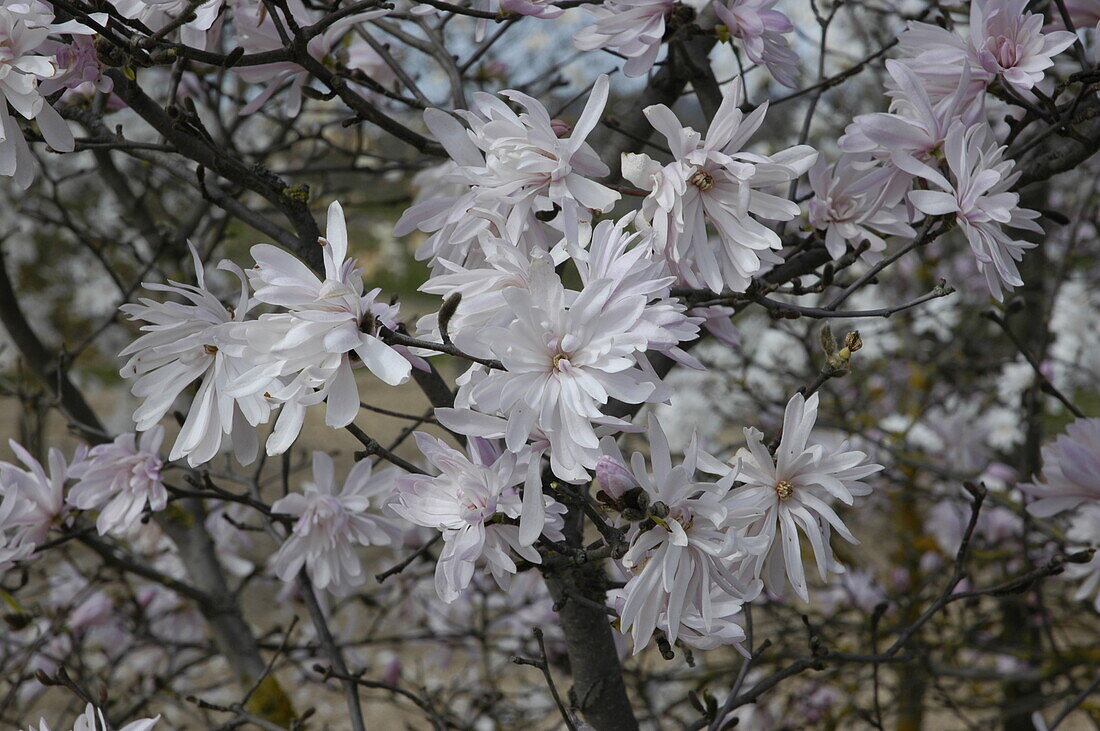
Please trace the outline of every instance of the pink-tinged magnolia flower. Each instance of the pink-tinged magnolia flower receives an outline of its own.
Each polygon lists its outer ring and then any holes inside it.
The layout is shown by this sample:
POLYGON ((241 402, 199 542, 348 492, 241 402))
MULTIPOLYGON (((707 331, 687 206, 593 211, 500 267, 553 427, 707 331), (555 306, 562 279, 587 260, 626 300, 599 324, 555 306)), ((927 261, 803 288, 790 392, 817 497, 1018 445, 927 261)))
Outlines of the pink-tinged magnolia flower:
POLYGON ((731 35, 741 40, 747 54, 753 62, 765 65, 774 78, 781 84, 790 88, 798 88, 798 56, 790 47, 786 34, 793 31, 794 27, 787 15, 773 8, 778 0, 729 0, 729 4, 715 3, 714 8, 719 18, 727 27, 731 35))
MULTIPOLYGON (((435 586, 438 596, 446 603, 453 603, 472 580, 476 563, 484 558, 496 582, 505 590, 518 567, 509 555, 510 550, 532 563, 541 563, 541 556, 531 544, 520 540, 520 526, 502 520, 520 518, 523 507, 516 487, 523 482, 528 471, 529 455, 519 455, 506 451, 498 455, 484 440, 470 439, 468 457, 440 440, 418 431, 415 435, 420 451, 441 474, 435 475, 404 475, 398 478, 394 501, 390 503, 390 510, 414 524, 439 530, 443 533, 444 547, 436 563, 435 586)), ((562 540, 562 506, 545 496, 543 509, 550 517, 541 532, 553 540, 562 540)))
POLYGON ((820 157, 807 175, 815 196, 807 204, 808 221, 812 227, 825 233, 825 244, 830 256, 836 259, 843 255, 849 245, 856 247, 865 241, 870 245, 864 256, 876 259, 886 246, 883 236, 915 236, 915 231, 907 223, 904 207, 897 202, 888 205, 890 169, 873 167, 850 156, 845 156, 830 166, 820 157))
POLYGON ((1038 480, 1029 484, 1022 484, 1019 488, 1037 500, 1028 505, 1028 511, 1038 517, 1046 517, 1087 504, 1100 501, 1100 418, 1077 419, 1067 427, 1065 433, 1060 435, 1051 443, 1042 448, 1043 468, 1038 480))
POLYGON ((975 77, 987 85, 997 78, 1026 98, 1033 98, 1030 90, 1044 78, 1045 70, 1053 66, 1052 58, 1070 46, 1075 40, 1074 34, 1064 31, 1043 32, 1043 15, 1025 12, 1028 0, 973 0, 970 4, 970 22, 968 39, 956 33, 927 23, 911 22, 908 30, 899 37, 899 47, 912 66, 935 87, 957 77, 963 65, 971 65, 975 77))
POLYGON ((1011 171, 1015 162, 1001 159, 1005 147, 998 147, 989 139, 987 125, 976 125, 968 129, 961 123, 957 123, 948 131, 944 146, 944 155, 951 174, 951 181, 930 166, 912 159, 905 161, 903 169, 930 182, 942 190, 913 190, 908 197, 913 206, 926 215, 954 215, 968 242, 993 297, 1001 302, 1003 291, 1022 284, 1016 265, 1025 250, 1034 247, 1034 243, 1012 238, 1005 232, 1005 226, 1042 234, 1042 229, 1033 221, 1040 215, 1033 210, 1019 208, 1019 194, 1010 190, 1020 173, 1011 171))
POLYGON ((636 294, 617 296, 615 281, 603 279, 592 282, 578 293, 565 289, 547 262, 533 268, 529 289, 508 289, 503 293, 516 319, 508 326, 483 329, 481 339, 503 365, 503 370, 473 367, 469 378, 461 381, 456 403, 489 414, 500 414, 508 421, 505 438, 508 450, 519 453, 536 430, 550 441, 553 470, 571 474, 577 465, 587 469, 595 466, 591 451, 599 445, 593 424, 622 425, 621 420, 606 416, 599 409, 611 399, 632 404, 665 398, 654 375, 641 367, 638 356, 649 344, 640 323, 647 304, 647 296, 636 294))
MULTIPOLYGON (((528 468, 522 495, 522 509, 519 525, 519 539, 522 544, 533 544, 542 533, 547 520, 546 505, 542 488, 542 458, 549 453, 551 469, 559 479, 577 483, 590 481, 588 470, 582 464, 594 464, 599 456, 598 448, 582 448, 583 458, 567 465, 560 462, 552 451, 549 437, 537 427, 529 438, 529 442, 521 452, 527 459, 528 468)), ((437 408, 434 413, 442 426, 456 433, 491 441, 504 439, 509 429, 509 421, 505 418, 482 413, 463 407, 459 408, 437 408)), ((634 429, 628 426, 601 426, 596 429, 597 436, 634 429)))
MULTIPOLYGON (((266 88, 240 110, 243 115, 251 114, 263 107, 277 92, 287 90, 283 111, 292 118, 301 111, 302 90, 312 77, 302 66, 290 61, 235 67, 234 72, 249 84, 267 84, 266 88)), ((233 0, 233 19, 237 43, 250 54, 284 49, 285 45, 279 30, 287 27, 286 11, 252 0, 233 0)), ((377 8, 343 17, 312 38, 307 45, 308 52, 315 60, 322 61, 335 51, 340 50, 345 37, 355 25, 388 14, 389 8, 377 8)), ((307 27, 324 17, 323 13, 308 9, 301 0, 288 0, 285 4, 294 22, 301 27, 307 27)), ((349 48, 359 48, 364 41, 356 38, 349 41, 349 48)))
POLYGON ((75 35, 70 42, 50 41, 42 46, 42 50, 52 49, 59 71, 53 78, 40 81, 39 92, 46 98, 62 88, 77 94, 89 96, 96 92, 109 93, 113 90, 113 81, 104 74, 95 47, 95 43, 91 35, 75 35))
POLYGON ((1079 549, 1093 548, 1094 552, 1089 562, 1081 564, 1073 563, 1066 564, 1065 578, 1072 580, 1080 580, 1081 584, 1073 596, 1076 601, 1085 601, 1091 599, 1093 607, 1100 613, 1100 503, 1086 503, 1071 518, 1066 534, 1067 541, 1079 549))
MULTIPOLYGON (((964 500, 941 499, 928 510, 925 517, 925 523, 928 534, 934 537, 943 555, 950 556, 956 553, 966 533, 971 513, 970 507, 964 500)), ((982 509, 973 534, 975 541, 983 541, 994 546, 999 545, 1020 535, 1023 527, 1022 519, 1016 511, 1003 506, 987 506, 982 509)))
MULTIPOLYGON (((72 731, 109 731, 112 727, 108 725, 101 710, 88 703, 84 712, 75 722, 72 731)), ((119 731, 150 731, 161 718, 159 715, 153 718, 143 719, 129 723, 117 730, 119 731)), ((29 731, 52 731, 45 718, 41 718, 37 729, 34 725, 28 726, 29 731)))
POLYGON ((266 448, 269 454, 283 453, 298 436, 304 417, 304 407, 327 398, 326 424, 339 429, 352 422, 359 410, 359 395, 352 367, 361 364, 390 386, 408 381, 412 367, 409 360, 378 337, 381 327, 396 328, 397 306, 376 302, 380 288, 364 293, 361 271, 353 258, 348 258, 348 239, 343 210, 337 201, 329 205, 326 238, 321 240, 326 275, 323 281, 301 261, 282 249, 263 243, 250 249, 257 265, 248 272, 257 300, 288 309, 288 313, 268 314, 249 324, 248 337, 252 361, 258 363, 256 371, 238 379, 234 394, 266 394, 284 406, 266 448), (275 375, 290 381, 280 385, 270 382, 275 375))
MULTIPOLYGON (((730 472, 715 483, 697 479, 696 470, 700 459, 718 463, 700 451, 694 438, 686 451, 683 462, 674 467, 666 435, 653 415, 647 424, 652 472, 647 470, 643 454, 635 451, 630 460, 630 474, 648 498, 647 519, 632 525, 629 532, 630 547, 620 562, 631 575, 623 590, 624 601, 620 610, 620 630, 631 633, 635 655, 647 645, 655 629, 662 623, 670 642, 675 642, 683 630, 684 618, 689 620, 689 634, 720 629, 725 623, 712 621, 717 617, 727 617, 740 607, 729 606, 714 607, 716 595, 722 605, 751 601, 760 592, 758 581, 741 582, 733 572, 735 562, 745 557, 747 546, 738 539, 738 531, 763 513, 754 507, 729 509, 724 502, 734 482, 735 472, 730 472)), ((613 439, 606 436, 600 445, 613 464, 626 465, 613 439)), ((736 641, 744 636, 734 632, 736 641)))
POLYGON ((366 576, 356 551, 357 546, 388 545, 400 541, 401 531, 391 518, 367 512, 374 501, 376 509, 381 506, 393 490, 396 471, 388 468, 372 476, 372 463, 368 458, 357 462, 348 475, 342 488, 337 487, 333 461, 327 454, 315 450, 312 463, 313 480, 303 484, 301 493, 293 493, 276 501, 272 506, 272 513, 295 516, 297 520, 290 534, 273 559, 272 567, 278 577, 287 582, 293 581, 304 567, 315 587, 342 596, 365 581, 366 576))
POLYGON ((81 510, 101 510, 96 522, 98 532, 102 535, 114 532, 127 533, 137 522, 148 505, 153 512, 163 510, 167 504, 167 492, 161 479, 162 460, 158 454, 164 435, 163 427, 158 425, 141 435, 140 445, 134 433, 120 435, 111 443, 94 446, 88 453, 88 459, 69 471, 77 480, 66 498, 69 504, 81 510))
POLYGON ((168 412, 184 389, 197 380, 200 384, 185 421, 169 454, 171 461, 185 457, 192 467, 209 461, 221 448, 224 436, 229 436, 237 459, 246 465, 256 457, 257 441, 254 426, 269 419, 270 407, 261 395, 230 395, 230 385, 252 366, 244 360, 246 346, 242 322, 253 303, 249 298, 244 273, 234 264, 224 261, 217 268, 232 272, 240 281, 240 293, 235 307, 226 306, 206 287, 204 269, 196 251, 191 248, 198 286, 170 281, 168 285, 144 282, 145 289, 181 296, 190 303, 160 302, 141 297, 140 304, 124 304, 120 309, 133 320, 147 322, 140 329, 145 333, 121 352, 120 356, 132 356, 119 373, 126 379, 135 379, 131 388, 134 395, 145 400, 132 415, 138 432, 151 430, 168 412))
POLYGON ((1042 28, 1044 20, 1042 14, 1025 12, 1028 0, 973 0, 971 4, 970 23, 970 42, 981 68, 993 76, 1000 76, 1007 84, 1021 93, 1025 93, 1042 81, 1046 70, 1054 65, 1052 58, 1071 46, 1076 39, 1075 34, 1065 31, 1054 31, 1044 34, 1042 28))
POLYGON ((806 399, 799 393, 788 401, 784 416, 781 440, 773 458, 764 444, 762 432, 752 428, 744 429, 748 448, 739 454, 740 470, 735 479, 743 486, 732 493, 727 503, 730 507, 753 508, 763 511, 763 516, 748 526, 745 537, 764 541, 765 550, 745 560, 744 569, 757 577, 762 577, 769 592, 779 594, 785 581, 784 573, 798 596, 806 601, 808 597, 799 531, 809 539, 822 581, 830 570, 840 574, 843 570, 832 556, 829 538, 832 529, 850 543, 859 543, 829 504, 834 499, 851 506, 855 497, 868 495, 872 489, 861 480, 883 469, 881 465, 868 462, 866 453, 847 449, 846 443, 831 452, 821 445, 810 443, 810 436, 817 417, 818 394, 806 399))
MULTIPOLYGON (((75 21, 54 24, 54 11, 50 5, 34 0, 23 2, 8 2, 0 6, 0 176, 13 177, 20 188, 28 188, 34 177, 34 161, 20 126, 9 110, 28 120, 34 119, 46 143, 57 152, 70 152, 76 148, 73 134, 58 112, 46 100, 38 83, 59 76, 62 72, 54 55, 58 44, 48 40, 52 34, 91 35, 95 32, 75 21)), ((106 14, 94 14, 93 18, 98 22, 106 23, 106 14)))
POLYGON ((139 20, 153 31, 158 31, 188 12, 194 12, 195 17, 179 27, 179 39, 183 45, 202 50, 207 48, 208 33, 214 25, 226 0, 207 0, 196 3, 192 0, 110 0, 123 17, 139 20))
POLYGON ((890 78, 890 112, 859 115, 849 124, 839 142, 840 150, 853 155, 869 155, 894 173, 884 183, 884 201, 893 204, 901 200, 912 181, 912 176, 906 172, 906 163, 911 160, 927 162, 942 145, 951 126, 960 120, 967 125, 984 123, 984 97, 981 86, 974 87, 971 81, 970 67, 964 61, 961 69, 951 77, 952 85, 937 98, 930 96, 926 79, 908 65, 892 59, 885 61, 890 78))
POLYGON ((586 51, 604 48, 616 51, 627 59, 622 72, 628 77, 646 76, 657 58, 666 29, 666 21, 676 4, 675 0, 605 0, 601 6, 587 8, 595 23, 577 32, 574 38, 574 45, 580 50, 586 51))
POLYGON ((394 234, 401 236, 418 229, 432 234, 417 253, 418 258, 441 259, 463 265, 478 229, 488 225, 487 219, 471 221, 469 211, 476 206, 500 214, 508 231, 500 237, 518 243, 528 230, 540 228, 536 214, 553 217, 550 224, 565 235, 566 242, 583 242, 582 229, 591 219, 593 211, 608 212, 621 195, 591 179, 608 175, 609 169, 585 141, 598 122, 608 98, 609 80, 605 74, 597 78, 582 114, 567 137, 559 137, 552 118, 538 101, 518 91, 506 90, 501 95, 526 109, 518 114, 500 98, 484 93, 475 94, 469 110, 455 112, 467 122, 469 130, 443 110, 430 109, 425 112, 424 121, 456 164, 446 181, 465 185, 468 191, 456 197, 423 201, 410 207, 396 224, 394 234))
POLYGON ((675 160, 663 166, 644 154, 624 154, 622 175, 649 194, 643 202, 642 215, 651 222, 656 234, 654 246, 675 273, 692 286, 706 286, 715 291, 745 291, 751 278, 766 265, 781 261, 771 250, 782 248, 779 236, 752 216, 779 221, 791 220, 800 213, 798 205, 780 196, 761 190, 786 184, 805 173, 817 158, 817 152, 805 145, 792 147, 767 157, 741 150, 762 123, 767 110, 766 102, 746 117, 739 111, 740 90, 735 83, 718 110, 705 139, 691 127, 683 127, 668 106, 656 105, 643 110, 650 122, 666 139, 675 160), (716 229, 722 245, 715 247, 708 240, 706 227, 709 222, 716 229))
POLYGON ((27 450, 13 440, 9 440, 9 446, 26 469, 4 462, 0 462, 0 495, 7 496, 15 495, 21 498, 22 505, 15 505, 8 516, 8 524, 15 529, 15 541, 20 544, 38 545, 42 543, 51 528, 65 517, 67 511, 64 500, 64 486, 70 475, 70 468, 59 449, 50 447, 48 454, 49 474, 43 467, 27 450))

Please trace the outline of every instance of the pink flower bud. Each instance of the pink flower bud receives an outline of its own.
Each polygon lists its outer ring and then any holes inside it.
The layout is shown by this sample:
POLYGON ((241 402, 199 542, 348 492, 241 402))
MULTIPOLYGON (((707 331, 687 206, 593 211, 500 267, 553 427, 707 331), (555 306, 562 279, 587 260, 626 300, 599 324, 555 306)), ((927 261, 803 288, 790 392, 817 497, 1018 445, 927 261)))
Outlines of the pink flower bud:
POLYGON ((399 657, 395 656, 386 663, 381 681, 391 686, 396 686, 401 679, 403 666, 399 657))
POLYGON ((596 479, 603 490, 611 497, 617 499, 629 490, 640 486, 633 475, 623 464, 608 456, 604 455, 600 457, 595 469, 596 479))
POLYGON ((573 126, 563 120, 556 118, 551 120, 550 126, 558 138, 563 138, 572 133, 573 126))

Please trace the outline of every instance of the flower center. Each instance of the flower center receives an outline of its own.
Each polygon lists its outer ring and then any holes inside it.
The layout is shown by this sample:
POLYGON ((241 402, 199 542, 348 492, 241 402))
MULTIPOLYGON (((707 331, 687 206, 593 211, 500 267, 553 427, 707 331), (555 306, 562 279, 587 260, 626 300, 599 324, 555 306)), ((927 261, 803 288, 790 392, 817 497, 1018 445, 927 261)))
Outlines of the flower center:
POLYGON ((793 495, 794 490, 794 486, 789 480, 780 480, 775 486, 775 490, 779 499, 784 501, 788 499, 793 495))
POLYGON ((203 349, 206 354, 211 356, 215 355, 218 351, 217 346, 209 344, 203 345, 203 349))
POLYGON ((845 222, 854 219, 857 212, 857 205, 851 198, 844 196, 834 199, 830 199, 830 210, 833 222, 845 222))
POLYGON ((991 48, 988 50, 992 51, 1002 69, 1010 69, 1017 65, 1019 58, 1019 48, 1014 39, 1001 36, 990 42, 991 48))
POLYGON ((560 352, 554 356, 552 361, 553 367, 556 370, 563 373, 569 373, 571 369, 571 365, 568 353, 560 352))
POLYGON ((709 191, 714 185, 714 180, 712 175, 706 171, 699 169, 690 176, 689 181, 691 184, 703 191, 709 191))

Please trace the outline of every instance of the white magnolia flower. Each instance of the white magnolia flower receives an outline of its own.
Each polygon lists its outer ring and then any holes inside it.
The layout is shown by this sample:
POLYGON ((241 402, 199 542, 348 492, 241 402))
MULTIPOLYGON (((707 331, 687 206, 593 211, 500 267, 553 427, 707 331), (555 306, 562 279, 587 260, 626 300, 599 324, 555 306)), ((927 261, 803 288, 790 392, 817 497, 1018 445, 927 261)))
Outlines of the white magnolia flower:
POLYGON ((31 508, 30 501, 17 491, 0 490, 0 578, 16 562, 24 559, 33 554, 35 547, 33 543, 21 541, 21 529, 24 517, 31 508))
POLYGON ((1026 249, 1033 248, 1035 243, 1013 238, 1005 231, 1005 226, 1042 234, 1042 229, 1033 221, 1039 216, 1038 212, 1018 207, 1019 194, 1010 190, 1020 172, 1013 172, 1014 161, 1001 159, 1005 147, 997 147, 989 138, 987 125, 979 124, 968 128, 958 122, 948 131, 944 146, 944 154, 951 173, 951 181, 930 166, 912 159, 905 162, 905 170, 930 182, 942 190, 914 190, 909 193, 909 200, 915 208, 928 215, 954 215, 967 239, 980 271, 985 277, 990 292, 995 299, 1002 301, 1004 289, 1023 285, 1016 266, 1026 249))
POLYGON ((1045 70, 1054 65, 1053 57, 1070 47, 1076 39, 1075 34, 1067 31, 1053 31, 1043 34, 1044 16, 1040 13, 1026 13, 1027 0, 972 0, 970 11, 970 42, 979 63, 985 71, 992 75, 1001 77, 1009 86, 1021 93, 1027 93, 1044 78, 1045 70))
POLYGON ((644 111, 650 122, 666 139, 675 160, 663 166, 644 154, 624 154, 622 175, 649 194, 643 202, 642 215, 651 221, 656 233, 655 246, 675 273, 692 286, 705 286, 717 292, 727 288, 744 292, 752 276, 761 272, 764 265, 781 261, 771 250, 782 248, 780 237, 753 217, 779 221, 791 220, 799 214, 799 206, 783 197, 762 191, 791 181, 806 172, 817 158, 817 152, 805 145, 788 148, 768 157, 741 150, 763 121, 767 110, 766 102, 746 117, 739 109, 740 88, 734 83, 718 109, 705 139, 691 127, 683 127, 672 111, 664 105, 648 106, 644 111), (716 229, 722 245, 714 248, 706 236, 708 222, 716 229))
POLYGON ((207 36, 221 12, 225 0, 207 0, 197 3, 192 0, 110 0, 118 12, 128 18, 140 20, 152 31, 160 30, 186 13, 194 12, 195 18, 179 26, 179 39, 182 44, 193 48, 202 49, 207 48, 207 36))
POLYGON ((468 212, 475 207, 497 212, 507 223, 507 240, 518 242, 529 229, 539 229, 537 216, 550 219, 568 242, 582 242, 582 225, 591 221, 592 211, 608 212, 621 195, 591 179, 608 175, 609 169, 585 141, 598 122, 610 93, 607 75, 597 78, 581 116, 567 136, 558 136, 564 127, 554 122, 540 102, 518 91, 506 90, 501 95, 526 109, 519 115, 499 97, 483 93, 475 94, 468 111, 456 112, 469 124, 469 130, 443 110, 430 109, 425 112, 425 122, 456 164, 446 181, 464 184, 468 191, 456 197, 422 201, 409 208, 395 226, 394 235, 404 235, 418 229, 432 234, 418 253, 418 257, 463 263, 478 229, 488 223, 471 219, 468 212))
POLYGON ((1100 418, 1078 419, 1066 427, 1066 431, 1041 449, 1043 465, 1042 472, 1037 482, 1020 486, 1023 491, 1037 499, 1028 505, 1028 511, 1038 517, 1048 517, 1081 505, 1100 504, 1100 418))
POLYGON ((1068 541, 1079 549, 1094 548, 1094 552, 1089 562, 1080 564, 1076 563, 1066 563, 1065 579, 1080 580, 1081 583, 1073 598, 1078 601, 1086 601, 1091 599, 1093 607, 1100 613, 1100 502, 1084 504, 1071 519, 1066 535, 1068 541))
MULTIPOLYGON (((75 722, 72 731, 110 731, 111 728, 106 721, 101 710, 88 703, 84 712, 75 722)), ((159 714, 158 716, 131 722, 118 729, 118 731, 150 731, 161 718, 159 714)), ((45 719, 41 718, 37 728, 33 725, 28 727, 29 731, 51 731, 51 728, 45 719)))
POLYGON ((696 339, 703 317, 689 316, 685 306, 670 297, 669 286, 675 282, 675 277, 670 275, 666 264, 653 250, 651 233, 628 233, 624 230, 635 219, 633 212, 616 222, 604 220, 595 227, 588 248, 574 247, 571 254, 583 287, 606 279, 616 283, 610 297, 611 303, 628 296, 641 295, 647 297, 647 305, 635 328, 647 339, 647 350, 658 351, 687 366, 700 370, 704 367, 697 359, 678 347, 680 343, 696 339))
POLYGON ((886 248, 885 235, 914 236, 916 232, 908 225, 904 207, 897 201, 888 203, 890 169, 886 168, 871 168, 863 162, 846 155, 832 165, 827 165, 821 157, 810 170, 808 177, 815 196, 807 204, 808 220, 812 227, 825 233, 825 244, 831 258, 840 258, 850 245, 856 247, 865 241, 870 245, 864 255, 873 257, 886 248))
POLYGON ((163 427, 158 425, 142 434, 139 444, 134 433, 119 435, 112 443, 97 445, 89 451, 87 460, 69 472, 77 481, 66 498, 70 505, 82 510, 101 510, 96 522, 98 532, 102 535, 114 532, 127 533, 137 522, 148 505, 153 512, 163 510, 167 504, 167 494, 160 473, 164 463, 158 454, 164 435, 163 427))
POLYGON ((754 428, 744 429, 748 449, 739 454, 740 471, 735 480, 744 485, 732 493, 727 504, 731 506, 757 508, 764 514, 747 527, 746 538, 762 540, 767 548, 745 561, 744 568, 762 579, 770 592, 779 593, 784 583, 784 573, 800 598, 809 600, 801 550, 799 530, 809 539, 822 581, 826 579, 827 571, 843 572, 828 546, 831 529, 851 543, 859 543, 829 504, 834 499, 851 506, 855 497, 867 495, 872 489, 861 480, 883 469, 881 465, 868 463, 866 453, 847 449, 846 443, 832 452, 809 441, 817 416, 818 394, 806 399, 797 393, 787 404, 782 427, 782 438, 773 458, 763 443, 763 434, 754 428))
POLYGON ((42 543, 51 528, 65 517, 67 511, 64 500, 64 486, 70 475, 70 468, 60 450, 50 447, 48 454, 49 474, 43 467, 26 449, 13 440, 9 440, 9 446, 25 468, 0 461, 0 495, 5 498, 15 495, 17 503, 8 510, 8 526, 15 529, 15 543, 34 546, 42 543))
MULTIPOLYGON (((705 619, 696 607, 683 607, 676 629, 678 643, 700 650, 710 650, 723 646, 732 646, 743 654, 748 654, 742 643, 747 639, 745 631, 738 622, 745 601, 736 599, 714 585, 711 591, 710 611, 712 615, 705 619)), ((621 614, 625 601, 624 589, 612 589, 607 596, 609 605, 621 614)), ((656 629, 668 635, 673 631, 667 611, 662 611, 657 618, 656 629)))
POLYGON ((263 243, 250 249, 257 264, 248 274, 257 300, 285 308, 288 312, 261 316, 248 330, 250 358, 259 364, 254 372, 238 379, 233 394, 258 396, 266 392, 274 401, 284 403, 275 430, 267 444, 268 454, 282 453, 291 445, 301 429, 305 407, 327 398, 326 425, 339 428, 352 422, 359 410, 359 395, 352 367, 361 364, 387 384, 398 385, 410 379, 411 361, 379 338, 380 327, 396 328, 397 306, 375 302, 381 290, 377 288, 364 293, 361 271, 353 258, 349 260, 347 230, 341 206, 335 201, 329 207, 324 251, 325 277, 323 281, 301 261, 282 249, 263 243), (271 377, 280 376, 285 381, 273 385, 271 377))
POLYGON ((646 75, 655 62, 666 32, 666 21, 677 5, 676 0, 604 0, 603 5, 586 8, 593 17, 594 23, 577 32, 574 38, 574 46, 583 51, 605 48, 613 50, 627 59, 622 72, 628 77, 637 77, 646 75))
MULTIPOLYGON (((505 590, 517 568, 509 554, 510 550, 531 563, 541 563, 541 557, 532 545, 520 540, 519 526, 504 520, 519 518, 523 509, 516 487, 526 479, 529 457, 506 451, 498 455, 483 439, 469 439, 469 457, 431 436, 418 431, 415 435, 421 453, 440 471, 440 475, 404 475, 398 479, 395 498, 390 507, 396 514, 415 524, 439 530, 443 533, 444 547, 436 564, 435 585, 438 596, 446 603, 454 602, 471 581, 476 563, 483 557, 497 582, 505 590)), ((563 506, 545 497, 543 510, 551 516, 541 531, 553 540, 561 540, 563 506)))
POLYGON ((297 516, 294 527, 274 558, 272 565, 277 576, 285 582, 293 582, 304 566, 312 582, 318 589, 327 590, 337 595, 344 595, 365 581, 366 576, 356 551, 356 546, 389 545, 400 540, 401 530, 392 520, 384 516, 367 512, 374 501, 376 509, 386 500, 393 488, 396 471, 388 468, 372 476, 372 463, 368 458, 357 462, 348 475, 342 488, 337 488, 333 461, 327 454, 315 450, 312 463, 313 480, 302 485, 303 493, 293 493, 276 501, 272 506, 272 513, 297 516))
MULTIPOLYGON (((667 438, 655 417, 650 415, 648 432, 652 473, 647 470, 642 453, 633 453, 628 477, 622 457, 614 440, 606 436, 601 445, 611 464, 619 465, 619 470, 610 470, 605 462, 604 476, 614 472, 628 481, 631 477, 646 496, 647 516, 629 530, 630 547, 620 562, 632 576, 624 586, 620 620, 621 632, 631 632, 635 655, 646 646, 658 625, 667 632, 669 641, 674 643, 686 627, 688 635, 707 634, 728 627, 728 618, 760 592, 758 581, 741 582, 734 573, 735 563, 745 558, 751 546, 739 541, 737 531, 762 514, 755 506, 728 509, 724 501, 734 482, 736 472, 730 472, 716 482, 699 480, 695 473, 700 460, 716 465, 718 461, 700 452, 694 437, 681 464, 673 466, 667 438)), ((743 638, 743 633, 734 631, 726 634, 736 642, 743 638)), ((603 489, 618 492, 609 482, 603 489)))
POLYGON ((187 285, 172 281, 168 284, 144 283, 146 289, 181 296, 190 303, 162 302, 141 298, 139 304, 125 304, 120 309, 132 319, 147 322, 140 329, 145 333, 121 352, 120 356, 132 356, 119 373, 126 379, 135 379, 131 389, 134 395, 145 400, 132 415, 138 432, 149 431, 166 415, 182 392, 193 382, 200 381, 185 421, 169 455, 171 461, 185 457, 192 466, 207 462, 220 450, 224 436, 229 435, 237 459, 246 465, 255 458, 258 441, 253 426, 267 421, 271 408, 260 394, 230 395, 230 386, 252 366, 244 359, 246 348, 242 321, 252 305, 243 272, 232 263, 224 261, 217 268, 233 272, 240 281, 240 293, 235 307, 226 306, 206 287, 204 269, 196 251, 191 248, 198 286, 187 285))
MULTIPOLYGON (((47 102, 38 87, 41 81, 52 79, 63 73, 54 55, 57 45, 48 41, 51 35, 91 35, 95 32, 75 21, 54 24, 54 11, 50 5, 36 0, 24 2, 7 2, 0 5, 0 176, 14 177, 16 184, 25 190, 34 178, 33 158, 20 126, 9 110, 28 120, 35 120, 46 143, 57 152, 70 152, 76 147, 73 134, 58 112, 47 102)), ((106 24, 106 14, 94 14, 92 19, 106 24)))
MULTIPOLYGON (((480 336, 482 329, 491 326, 507 326, 514 318, 503 292, 510 288, 527 289, 534 261, 548 256, 541 248, 526 252, 514 243, 500 238, 496 232, 506 233, 502 224, 477 232, 474 246, 481 255, 467 257, 467 264, 458 264, 438 258, 436 271, 419 289, 425 292, 439 295, 443 300, 458 296, 460 300, 448 323, 448 334, 463 352, 482 357, 491 357, 480 336)), ((441 338, 437 312, 421 319, 417 324, 418 330, 428 337, 437 341, 441 338)), ((499 216, 485 212, 496 223, 503 224, 499 216)))
POLYGON ((560 476, 596 466, 590 455, 599 443, 593 424, 623 424, 620 420, 604 415, 599 408, 613 399, 634 405, 661 396, 655 375, 641 368, 636 356, 649 345, 639 327, 648 299, 640 294, 616 296, 616 281, 603 279, 589 283, 579 294, 566 289, 547 263, 534 267, 529 289, 507 289, 503 293, 516 318, 509 326, 483 329, 481 339, 503 366, 503 371, 475 366, 460 384, 456 405, 507 418, 505 440, 508 450, 518 453, 537 430, 549 440, 553 470, 560 476))

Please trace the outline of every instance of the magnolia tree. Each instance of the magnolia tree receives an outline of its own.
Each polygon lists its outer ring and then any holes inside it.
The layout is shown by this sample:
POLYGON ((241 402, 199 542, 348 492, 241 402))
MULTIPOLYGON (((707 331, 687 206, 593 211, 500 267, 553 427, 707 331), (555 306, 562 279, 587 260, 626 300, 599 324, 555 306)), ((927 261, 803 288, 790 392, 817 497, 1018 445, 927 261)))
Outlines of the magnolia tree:
POLYGON ((17 729, 446 728, 1088 728, 1097 723, 1100 543, 1100 201, 1094 152, 1100 148, 1099 4, 1091 0, 974 0, 968 3, 738 0, 3 0, 0 10, 1 319, 7 335, 2 383, 10 452, 0 466, 0 725, 17 729))

